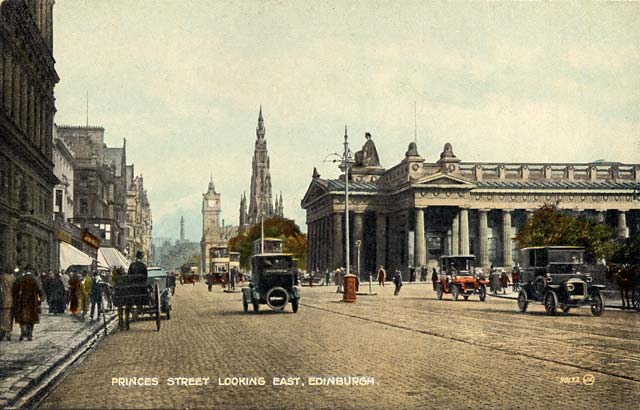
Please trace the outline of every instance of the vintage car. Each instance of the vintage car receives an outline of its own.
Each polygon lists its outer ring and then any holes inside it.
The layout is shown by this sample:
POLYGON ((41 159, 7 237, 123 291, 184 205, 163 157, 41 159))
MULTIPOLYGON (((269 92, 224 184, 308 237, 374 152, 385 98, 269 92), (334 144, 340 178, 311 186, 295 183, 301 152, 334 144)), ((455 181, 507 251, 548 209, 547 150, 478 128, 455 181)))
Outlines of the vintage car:
POLYGON ((273 310, 280 311, 284 309, 290 301, 294 313, 297 313, 299 304, 300 294, 297 271, 292 255, 280 253, 266 253, 264 254, 257 254, 252 256, 252 278, 248 287, 242 288, 243 302, 243 310, 247 313, 249 304, 251 304, 254 312, 258 312, 260 304, 265 304, 273 310))
POLYGON ((153 288, 156 283, 158 285, 160 300, 160 312, 165 315, 166 319, 170 321, 171 315, 171 291, 172 283, 175 287, 175 278, 167 272, 162 267, 147 267, 147 285, 152 288, 153 288))
POLYGON ((486 297, 486 287, 487 281, 482 275, 481 271, 475 267, 475 255, 457 255, 455 256, 442 256, 439 260, 439 280, 437 286, 437 295, 438 299, 442 299, 443 294, 451 294, 454 301, 457 300, 459 295, 463 296, 464 300, 468 299, 470 295, 478 295, 480 301, 485 301, 486 297))
POLYGON ((555 315, 557 307, 566 313, 572 308, 583 306, 590 306, 593 316, 600 316, 604 311, 604 303, 601 292, 606 286, 593 283, 593 279, 589 272, 585 271, 583 259, 585 249, 581 247, 565 246, 545 246, 543 247, 532 247, 521 249, 520 258, 522 268, 518 298, 518 307, 520 312, 525 312, 529 303, 535 302, 543 304, 548 315, 555 315))

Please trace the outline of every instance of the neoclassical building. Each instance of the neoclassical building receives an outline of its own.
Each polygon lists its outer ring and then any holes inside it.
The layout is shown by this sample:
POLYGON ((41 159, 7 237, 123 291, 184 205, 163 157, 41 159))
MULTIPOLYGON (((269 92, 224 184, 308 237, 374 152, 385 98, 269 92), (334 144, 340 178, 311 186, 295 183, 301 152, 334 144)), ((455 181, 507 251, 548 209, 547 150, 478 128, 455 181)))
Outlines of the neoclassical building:
MULTIPOLYGON (((374 272, 378 265, 384 265, 387 270, 399 269, 406 272, 410 266, 436 266, 439 256, 454 254, 474 254, 481 266, 512 266, 517 260, 514 238, 533 211, 547 204, 554 204, 559 208, 587 215, 615 228, 620 237, 637 234, 640 229, 640 164, 625 164, 614 162, 572 163, 534 163, 464 162, 455 156, 451 144, 447 143, 436 162, 429 162, 419 154, 415 143, 410 144, 403 160, 387 170, 380 165, 369 135, 364 147, 355 156, 356 162, 351 169, 349 182, 350 259, 354 272, 356 268, 357 241, 361 241, 360 264, 362 273, 374 272)), ((345 265, 345 214, 344 174, 337 179, 323 179, 314 168, 313 178, 300 205, 306 210, 309 243, 308 250, 308 269, 333 269, 345 265)))

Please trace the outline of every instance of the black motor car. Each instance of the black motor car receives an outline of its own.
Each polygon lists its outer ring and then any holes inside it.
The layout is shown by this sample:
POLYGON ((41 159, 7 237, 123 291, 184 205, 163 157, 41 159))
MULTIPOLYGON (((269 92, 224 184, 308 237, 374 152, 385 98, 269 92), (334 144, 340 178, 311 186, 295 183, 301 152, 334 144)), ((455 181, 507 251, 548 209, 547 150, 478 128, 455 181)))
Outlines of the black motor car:
POLYGON ((300 296, 300 291, 298 279, 298 272, 291 254, 275 253, 272 254, 257 254, 252 257, 252 278, 249 287, 242 288, 243 302, 243 310, 247 313, 249 304, 252 305, 254 312, 258 312, 260 304, 265 304, 273 310, 280 311, 284 309, 290 301, 294 313, 298 312, 298 304, 300 296))
POLYGON ((518 307, 521 312, 525 312, 529 303, 535 302, 543 304, 548 315, 554 315, 559 307, 565 314, 572 308, 583 306, 590 306, 593 316, 600 316, 604 311, 604 302, 600 291, 606 286, 593 283, 593 278, 585 269, 583 262, 584 248, 567 246, 526 247, 520 251, 522 269, 518 299, 518 307))

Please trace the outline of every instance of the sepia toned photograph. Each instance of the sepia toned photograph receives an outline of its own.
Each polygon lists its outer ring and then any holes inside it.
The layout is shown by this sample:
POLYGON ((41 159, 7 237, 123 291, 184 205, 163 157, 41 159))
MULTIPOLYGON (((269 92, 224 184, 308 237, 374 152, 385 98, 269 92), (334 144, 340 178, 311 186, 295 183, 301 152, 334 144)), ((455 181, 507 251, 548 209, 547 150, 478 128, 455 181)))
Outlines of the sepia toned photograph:
POLYGON ((640 409, 640 2, 525 2, 204 0, 0 0, 0 409, 375 409, 640 409))

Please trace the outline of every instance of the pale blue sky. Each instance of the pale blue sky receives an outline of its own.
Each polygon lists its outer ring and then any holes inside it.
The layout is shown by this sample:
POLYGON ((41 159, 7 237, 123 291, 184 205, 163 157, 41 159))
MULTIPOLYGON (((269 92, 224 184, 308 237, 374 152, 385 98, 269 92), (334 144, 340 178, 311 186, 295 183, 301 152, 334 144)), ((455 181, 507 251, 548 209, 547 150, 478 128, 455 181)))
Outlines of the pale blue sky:
POLYGON ((356 151, 364 143, 364 132, 371 131, 384 167, 391 167, 401 160, 414 134, 414 100, 417 106, 418 150, 427 161, 436 161, 445 142, 451 142, 457 156, 464 161, 584 162, 601 159, 640 163, 640 5, 631 3, 475 3, 340 1, 311 3, 304 1, 96 1, 64 0, 55 3, 54 52, 61 81, 56 88, 57 124, 85 124, 85 91, 90 93, 89 123, 105 126, 107 143, 116 147, 126 137, 128 158, 144 176, 154 216, 154 236, 179 236, 179 217, 184 214, 188 239, 201 239, 201 198, 212 172, 217 190, 222 193, 223 217, 227 223, 237 224, 240 195, 249 188, 258 106, 263 105, 274 193, 283 192, 285 213, 306 230, 301 202, 315 165, 324 178, 338 175, 336 165, 321 162, 327 154, 340 150, 345 123, 356 151))

